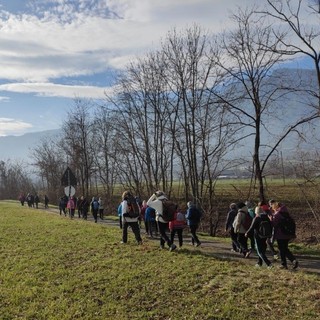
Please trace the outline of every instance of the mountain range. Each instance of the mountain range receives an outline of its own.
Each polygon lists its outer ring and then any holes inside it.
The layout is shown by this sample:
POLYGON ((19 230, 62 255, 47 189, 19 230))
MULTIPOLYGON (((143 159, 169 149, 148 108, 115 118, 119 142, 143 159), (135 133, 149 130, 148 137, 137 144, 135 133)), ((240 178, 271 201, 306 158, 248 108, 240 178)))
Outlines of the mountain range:
POLYGON ((54 130, 50 130, 38 132, 29 133, 19 136, 4 136, 0 137, 0 160, 6 161, 7 160, 17 161, 21 161, 29 163, 32 161, 31 156, 33 147, 38 145, 41 140, 48 138, 52 138, 60 133, 61 129, 56 129, 54 130))

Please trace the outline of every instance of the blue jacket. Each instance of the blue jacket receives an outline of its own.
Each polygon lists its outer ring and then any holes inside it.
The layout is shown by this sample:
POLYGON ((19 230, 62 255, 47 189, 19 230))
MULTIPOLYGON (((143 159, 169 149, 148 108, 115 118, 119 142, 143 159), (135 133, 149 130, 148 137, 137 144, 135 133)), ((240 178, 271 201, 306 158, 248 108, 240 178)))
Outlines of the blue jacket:
POLYGON ((195 207, 197 206, 192 206, 188 208, 186 216, 187 221, 187 225, 189 226, 193 225, 197 225, 201 222, 200 221, 202 215, 200 210, 195 207))
POLYGON ((151 208, 152 207, 147 207, 145 211, 145 221, 155 221, 155 209, 151 208), (154 213, 153 215, 151 214, 154 213))
POLYGON ((118 207, 117 212, 119 217, 123 216, 122 215, 122 203, 120 203, 120 205, 118 207))

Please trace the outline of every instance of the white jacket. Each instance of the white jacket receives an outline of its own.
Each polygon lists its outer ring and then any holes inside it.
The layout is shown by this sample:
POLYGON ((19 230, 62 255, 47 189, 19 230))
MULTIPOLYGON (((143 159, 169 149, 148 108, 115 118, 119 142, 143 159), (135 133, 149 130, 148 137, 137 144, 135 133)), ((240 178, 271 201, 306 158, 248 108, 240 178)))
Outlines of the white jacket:
POLYGON ((147 202, 147 205, 152 208, 155 209, 156 213, 156 221, 157 221, 164 223, 168 223, 162 218, 163 206, 162 199, 165 199, 165 196, 160 196, 158 199, 154 193, 149 199, 147 202))
POLYGON ((123 214, 127 213, 128 211, 128 209, 127 200, 123 200, 125 201, 122 201, 121 206, 122 210, 121 211, 122 222, 129 222, 127 223, 134 222, 138 222, 138 218, 140 217, 132 218, 123 216, 123 214))

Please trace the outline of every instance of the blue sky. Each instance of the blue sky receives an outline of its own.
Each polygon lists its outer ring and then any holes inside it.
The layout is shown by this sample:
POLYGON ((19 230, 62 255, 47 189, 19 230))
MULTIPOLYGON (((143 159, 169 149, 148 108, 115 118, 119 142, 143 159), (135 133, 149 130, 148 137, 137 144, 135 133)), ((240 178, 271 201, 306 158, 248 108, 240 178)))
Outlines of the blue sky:
POLYGON ((74 97, 100 99, 104 97, 104 92, 109 90, 112 83, 110 76, 114 70, 122 69, 129 61, 155 48, 173 27, 181 29, 196 23, 205 29, 217 33, 228 27, 230 10, 236 10, 237 5, 251 5, 262 1, 255 0, 76 0, 0 0, 0 136, 9 135, 20 135, 26 133, 59 128, 67 112, 72 106, 74 97))

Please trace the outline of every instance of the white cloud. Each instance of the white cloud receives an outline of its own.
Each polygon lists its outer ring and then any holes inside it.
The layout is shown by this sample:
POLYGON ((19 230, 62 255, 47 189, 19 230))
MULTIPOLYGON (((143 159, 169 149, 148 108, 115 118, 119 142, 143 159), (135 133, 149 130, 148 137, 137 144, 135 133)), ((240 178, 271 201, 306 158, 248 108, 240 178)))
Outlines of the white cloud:
MULTIPOLYGON (((48 104, 42 105, 42 100, 33 97, 64 97, 71 98, 80 97, 101 99, 106 91, 110 94, 112 89, 103 84, 98 87, 89 82, 99 73, 100 77, 95 83, 101 83, 101 74, 107 73, 105 79, 111 83, 108 72, 113 69, 122 69, 126 64, 145 52, 154 50, 173 28, 184 29, 195 23, 207 31, 217 33, 233 24, 229 18, 231 10, 237 10, 237 6, 245 7, 254 4, 261 4, 261 0, 77 0, 39 0, 13 1, 0 3, 0 91, 11 97, 1 96, 0 102, 7 102, 2 104, 3 116, 10 118, 16 117, 12 110, 21 110, 21 115, 35 105, 40 100, 41 107, 48 108, 48 104), (30 94, 32 98, 32 105, 26 105, 31 101, 19 100, 19 95, 10 95, 9 92, 30 94), (19 10, 12 11, 15 4, 20 4, 19 10), (84 76, 85 85, 78 85, 84 76), (15 104, 17 106, 11 110, 10 106, 15 104), (10 7, 10 11, 3 11, 10 7), (17 12, 23 10, 23 14, 17 12)), ((16 126, 20 130, 28 129, 31 124, 10 119, 6 124, 7 128, 16 126)), ((34 128, 39 125, 34 118, 34 128)), ((42 121, 43 126, 47 126, 48 122, 42 121)), ((58 107, 54 111, 59 112, 58 107)))
POLYGON ((10 84, 6 84, 0 85, 0 91, 6 91, 18 93, 30 93, 34 94, 38 96, 49 97, 59 97, 74 98, 76 97, 101 99, 105 97, 105 93, 111 93, 112 88, 108 87, 101 87, 87 86, 65 85, 50 83, 12 83, 10 84))
POLYGON ((10 98, 5 96, 0 96, 0 102, 9 102, 10 100, 10 98))
POLYGON ((152 0, 139 0, 77 1, 39 1, 38 7, 34 7, 34 14, 28 13, 21 15, 4 12, 0 17, 0 78, 9 80, 43 82, 62 77, 71 77, 92 74, 103 71, 111 67, 118 68, 123 66, 126 58, 146 51, 159 44, 160 38, 164 38, 169 30, 173 27, 185 27, 195 22, 213 31, 220 30, 223 23, 227 18, 228 8, 232 8, 237 1, 233 0, 228 2, 220 0, 152 0), (51 3, 51 7, 46 7, 47 3, 51 3))
POLYGON ((8 118, 0 118, 0 136, 5 136, 13 133, 18 135, 19 133, 23 133, 25 130, 33 127, 33 125, 29 123, 27 123, 21 120, 17 120, 8 118))

